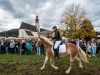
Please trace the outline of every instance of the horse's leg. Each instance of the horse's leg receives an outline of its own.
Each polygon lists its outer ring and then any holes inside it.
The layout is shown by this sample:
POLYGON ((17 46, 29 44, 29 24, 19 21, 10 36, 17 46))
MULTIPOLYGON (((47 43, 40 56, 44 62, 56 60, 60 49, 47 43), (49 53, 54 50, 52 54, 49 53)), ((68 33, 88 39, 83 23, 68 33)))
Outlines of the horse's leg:
POLYGON ((52 67, 56 70, 59 68, 55 66, 54 63, 54 57, 52 57, 54 56, 50 57, 50 61, 51 67, 52 67))
POLYGON ((81 61, 82 60, 78 58, 78 57, 77 55, 75 59, 78 60, 79 64, 79 67, 82 68, 83 68, 83 66, 81 61))
POLYGON ((49 58, 47 54, 46 55, 45 60, 43 66, 42 65, 41 69, 42 71, 45 67, 46 62, 47 64, 48 58, 49 58))
POLYGON ((75 58, 76 55, 74 55, 70 54, 70 66, 66 72, 68 74, 69 74, 72 68, 75 58))

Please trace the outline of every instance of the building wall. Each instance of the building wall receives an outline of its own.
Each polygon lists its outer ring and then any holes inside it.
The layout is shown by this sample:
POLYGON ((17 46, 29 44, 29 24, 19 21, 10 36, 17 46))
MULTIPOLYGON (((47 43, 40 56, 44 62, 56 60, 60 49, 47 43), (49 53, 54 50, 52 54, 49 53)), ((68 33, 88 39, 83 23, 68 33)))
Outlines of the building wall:
POLYGON ((38 32, 33 32, 31 33, 35 36, 33 37, 38 37, 38 32))
MULTIPOLYGON (((21 37, 28 38, 33 36, 28 36, 26 32, 24 31, 27 29, 19 29, 19 37, 21 37)), ((32 37, 38 37, 38 32, 35 32, 31 31, 34 36, 32 37)), ((31 30, 26 30, 29 31, 31 30)))
POLYGON ((22 37, 27 38, 28 36, 25 31, 25 29, 19 29, 19 37, 22 37))

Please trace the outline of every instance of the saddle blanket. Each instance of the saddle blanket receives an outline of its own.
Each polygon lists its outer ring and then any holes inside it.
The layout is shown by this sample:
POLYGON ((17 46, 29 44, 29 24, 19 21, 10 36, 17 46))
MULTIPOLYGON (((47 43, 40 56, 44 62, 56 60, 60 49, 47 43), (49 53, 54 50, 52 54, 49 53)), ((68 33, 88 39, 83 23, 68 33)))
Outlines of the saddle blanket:
MULTIPOLYGON (((66 46, 67 45, 63 44, 59 46, 59 53, 62 53, 66 51, 66 46)), ((53 45, 52 48, 52 52, 54 52, 53 49, 53 45)))

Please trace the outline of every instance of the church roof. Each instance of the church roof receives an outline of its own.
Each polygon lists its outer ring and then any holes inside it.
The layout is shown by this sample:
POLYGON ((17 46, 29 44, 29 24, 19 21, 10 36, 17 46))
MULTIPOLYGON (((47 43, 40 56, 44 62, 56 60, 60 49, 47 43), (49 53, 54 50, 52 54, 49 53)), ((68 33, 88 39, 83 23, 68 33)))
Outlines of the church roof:
POLYGON ((36 26, 26 23, 22 22, 22 23, 19 29, 23 29, 32 30, 30 31, 38 32, 38 30, 36 26))
MULTIPOLYGON (((26 23, 22 22, 20 28, 18 29, 26 29, 31 31, 38 32, 38 30, 36 26, 26 23)), ((45 31, 50 31, 42 28, 41 28, 40 27, 40 32, 45 31)))

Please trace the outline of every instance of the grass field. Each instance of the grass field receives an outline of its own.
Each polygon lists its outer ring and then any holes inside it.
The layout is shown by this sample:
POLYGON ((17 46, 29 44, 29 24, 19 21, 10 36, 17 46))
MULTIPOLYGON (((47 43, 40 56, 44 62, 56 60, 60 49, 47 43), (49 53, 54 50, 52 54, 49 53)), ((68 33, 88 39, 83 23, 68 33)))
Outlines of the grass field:
MULTIPOLYGON (((55 70, 52 68, 51 68, 49 64, 50 64, 48 60, 48 64, 47 62, 46 67, 42 72, 40 69, 43 64, 45 57, 45 56, 28 55, 21 55, 13 54, 15 55, 11 54, 8 55, 4 54, 0 54, 0 75, 66 75, 65 72, 68 69, 69 65, 69 56, 62 58, 58 59, 60 60, 55 61, 55 65, 59 67, 59 70, 55 70)), ((83 63, 84 67, 83 69, 79 68, 78 65, 77 61, 75 61, 75 62, 72 69, 70 74, 68 75, 100 75, 100 56, 96 57, 94 57, 88 58, 88 59, 90 63, 89 64, 83 63)))

